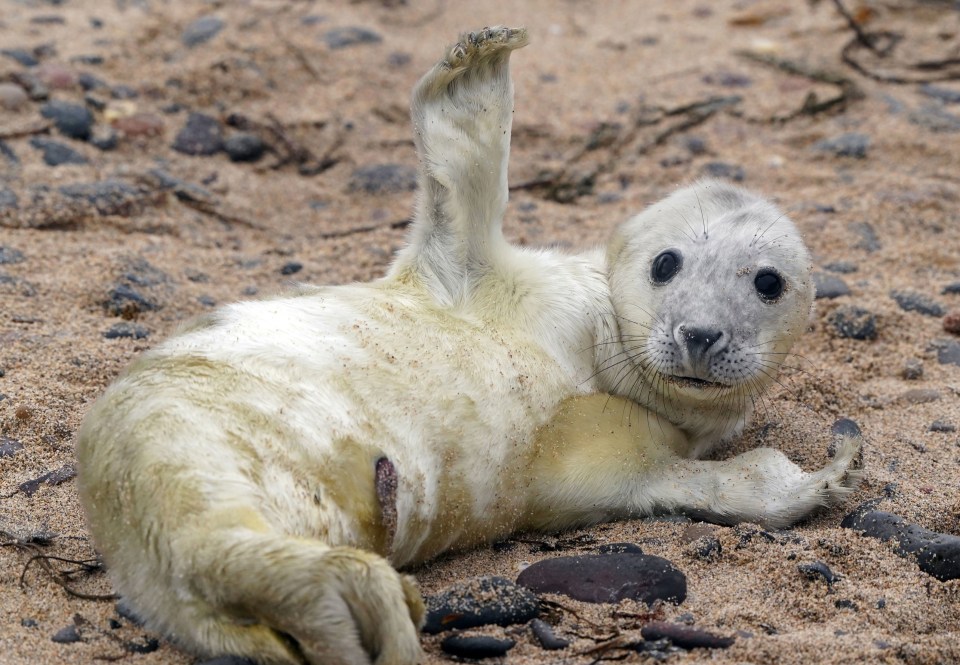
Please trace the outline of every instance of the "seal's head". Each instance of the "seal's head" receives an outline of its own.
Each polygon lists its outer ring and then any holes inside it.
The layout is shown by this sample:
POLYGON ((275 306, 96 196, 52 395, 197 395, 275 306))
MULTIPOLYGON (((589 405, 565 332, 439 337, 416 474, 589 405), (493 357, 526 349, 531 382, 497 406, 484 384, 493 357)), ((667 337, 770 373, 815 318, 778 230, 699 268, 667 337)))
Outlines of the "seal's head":
POLYGON ((608 260, 612 297, 625 354, 645 379, 634 384, 648 393, 626 396, 654 407, 663 398, 715 402, 728 393, 740 397, 731 402, 744 403, 746 397, 758 394, 774 379, 790 347, 808 324, 814 297, 809 254, 794 224, 772 204, 746 191, 721 182, 705 181, 678 191, 622 225, 610 246, 608 260))

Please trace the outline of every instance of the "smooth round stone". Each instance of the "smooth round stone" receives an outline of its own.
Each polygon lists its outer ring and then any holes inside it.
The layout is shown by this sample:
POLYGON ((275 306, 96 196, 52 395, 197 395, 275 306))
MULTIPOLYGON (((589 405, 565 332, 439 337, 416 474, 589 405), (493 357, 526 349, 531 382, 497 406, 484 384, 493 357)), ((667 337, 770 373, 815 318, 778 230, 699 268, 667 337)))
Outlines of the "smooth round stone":
POLYGON ((41 115, 45 118, 51 119, 60 133, 70 138, 86 141, 90 138, 94 121, 92 113, 84 106, 59 100, 53 100, 41 106, 41 115))
POLYGON ((237 133, 226 139, 224 143, 224 149, 231 161, 238 162, 253 162, 259 160, 263 155, 266 149, 266 145, 260 137, 254 134, 246 133, 237 133))
POLYGON ((29 98, 25 90, 20 86, 13 83, 0 83, 0 108, 9 111, 17 111, 23 108, 28 102, 29 98))
POLYGON ((601 603, 615 603, 626 598, 650 604, 658 600, 676 603, 684 602, 687 594, 686 576, 668 560, 657 556, 629 553, 556 557, 537 562, 523 570, 518 577, 517 583, 539 593, 552 593, 564 595, 584 602, 601 603))
POLYGON ((78 84, 79 80, 76 71, 69 67, 56 63, 44 63, 32 69, 31 73, 35 76, 50 89, 61 90, 67 90, 75 88, 78 84))
POLYGON ((535 595, 528 590, 502 577, 486 576, 456 583, 438 595, 425 598, 427 611, 423 632, 433 634, 452 629, 462 629, 492 624, 504 626, 526 622, 539 614, 539 604, 535 595))
POLYGON ((189 48, 193 48, 210 40, 218 34, 226 25, 223 20, 215 16, 208 15, 199 18, 190 23, 184 30, 181 36, 182 43, 189 48))
POLYGON ((515 646, 515 641, 508 639, 500 639, 489 636, 450 635, 441 642, 441 650, 453 656, 474 660, 504 656, 507 652, 515 646))
POLYGON ((219 152, 223 146, 222 130, 220 124, 215 118, 200 113, 191 113, 185 125, 176 136, 172 146, 176 151, 193 156, 207 156, 219 152))

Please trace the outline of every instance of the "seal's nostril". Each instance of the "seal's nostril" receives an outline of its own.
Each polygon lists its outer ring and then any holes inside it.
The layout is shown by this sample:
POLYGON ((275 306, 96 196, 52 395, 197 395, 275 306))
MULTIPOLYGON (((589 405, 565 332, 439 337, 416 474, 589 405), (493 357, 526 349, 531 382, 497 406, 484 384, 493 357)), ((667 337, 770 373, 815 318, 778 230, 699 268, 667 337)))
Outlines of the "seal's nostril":
POLYGON ((684 343, 692 356, 702 356, 723 337, 723 332, 720 330, 695 327, 690 327, 682 326, 680 329, 684 343))

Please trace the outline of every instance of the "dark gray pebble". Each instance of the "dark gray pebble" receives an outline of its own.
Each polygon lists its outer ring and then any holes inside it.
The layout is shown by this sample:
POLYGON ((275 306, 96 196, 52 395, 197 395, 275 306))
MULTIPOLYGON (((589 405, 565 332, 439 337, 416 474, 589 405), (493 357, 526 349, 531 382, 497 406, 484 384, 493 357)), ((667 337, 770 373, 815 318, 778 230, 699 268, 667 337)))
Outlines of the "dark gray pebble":
POLYGON ((116 603, 114 608, 118 616, 137 626, 143 626, 145 622, 125 600, 121 599, 116 603))
POLYGON ((124 650, 130 653, 141 654, 151 653, 159 649, 159 640, 155 638, 145 637, 140 642, 134 641, 126 641, 122 643, 124 650))
POLYGON ((107 83, 100 78, 88 72, 83 72, 78 75, 77 80, 82 89, 86 92, 101 89, 105 89, 108 87, 107 83))
POLYGON ((448 654, 462 658, 474 660, 504 656, 507 652, 515 646, 515 641, 508 639, 500 639, 489 636, 451 635, 443 640, 440 645, 442 651, 448 654))
MULTIPOLYGON (((0 213, 4 210, 14 210, 18 208, 19 200, 16 194, 11 190, 4 187, 0 186, 0 213)), ((4 263, 1 259, 0 263, 4 263)))
POLYGON ((302 263, 293 261, 285 263, 281 268, 279 272, 283 275, 292 275, 300 272, 303 268, 302 263))
POLYGON ((856 611, 859 609, 855 602, 849 599, 837 599, 834 604, 836 608, 841 609, 850 609, 856 611))
POLYGON ((119 84, 110 88, 111 98, 119 100, 124 100, 135 99, 139 97, 139 92, 134 88, 130 86, 119 84))
POLYGON ((694 136, 683 137, 682 144, 691 155, 697 156, 705 154, 708 150, 707 142, 702 137, 694 136))
POLYGON ((837 277, 823 273, 816 272, 812 275, 814 283, 816 295, 814 296, 818 299, 826 298, 831 299, 851 294, 850 290, 845 281, 837 277))
POLYGON ((840 577, 833 573, 827 564, 821 561, 814 561, 809 563, 799 564, 797 567, 798 571, 806 578, 812 580, 822 579, 827 583, 828 587, 832 586, 835 582, 839 581, 840 577))
POLYGON ((208 15, 199 18, 191 22, 183 31, 181 35, 181 40, 184 45, 190 48, 200 45, 210 40, 218 34, 225 26, 225 22, 217 16, 208 15))
POLYGON ((584 602, 601 603, 615 603, 624 599, 632 599, 651 604, 658 600, 681 603, 685 600, 687 592, 686 576, 667 559, 650 555, 625 553, 595 555, 565 556, 542 560, 528 567, 520 573, 516 582, 538 593, 558 593, 584 602))
POLYGON ((859 133, 845 133, 833 138, 822 140, 814 145, 815 150, 841 157, 850 157, 860 159, 866 158, 870 145, 870 140, 869 136, 859 133))
POLYGON ((719 161, 705 163, 701 170, 701 175, 713 178, 719 178, 741 183, 745 178, 745 172, 743 168, 737 165, 719 161))
POLYGON ((184 126, 176 136, 172 145, 173 149, 184 154, 195 156, 206 156, 215 154, 223 148, 222 128, 218 120, 208 115, 197 113, 190 113, 184 126))
POLYGON ((462 629, 493 624, 504 626, 527 622, 539 614, 539 606, 536 596, 528 590, 502 577, 486 576, 456 583, 439 594, 425 598, 426 616, 423 632, 433 634, 452 629, 462 629))
POLYGON ((854 420, 847 418, 840 418, 833 423, 831 427, 831 433, 835 436, 861 436, 861 430, 859 426, 854 420))
POLYGON ((894 551, 899 555, 905 557, 913 555, 921 570, 942 581, 960 578, 960 537, 928 530, 916 525, 907 523, 903 518, 888 512, 872 510, 872 505, 868 502, 845 517, 841 523, 842 527, 849 528, 868 536, 895 543, 894 551))
POLYGON ((412 191, 416 188, 417 178, 416 169, 405 165, 397 164, 382 164, 357 168, 351 176, 348 187, 350 191, 372 194, 385 194, 406 191, 412 191))
POLYGON ((13 60, 22 66, 27 67, 33 67, 39 65, 39 60, 26 50, 25 49, 0 49, 0 54, 13 60))
POLYGON ((20 163, 15 151, 4 141, 0 140, 0 156, 2 156, 11 167, 16 166, 20 163))
POLYGON ((850 274, 858 271, 858 265, 855 263, 847 261, 837 261, 823 265, 824 269, 833 272, 844 274, 850 274))
POLYGON ((116 130, 109 126, 103 125, 94 128, 93 133, 89 141, 91 145, 102 151, 106 152, 116 149, 119 144, 119 136, 116 130))
POLYGON ((18 440, 0 436, 0 459, 13 456, 18 452, 23 449, 23 444, 18 440))
POLYGON ((841 307, 836 310, 830 315, 829 320, 835 331, 841 337, 862 340, 871 340, 877 338, 877 323, 875 315, 868 311, 859 307, 850 305, 841 307))
POLYGON ((940 293, 944 295, 953 294, 960 294, 960 282, 955 282, 945 286, 940 293))
POLYGON ((641 547, 633 543, 611 543, 602 545, 597 548, 597 552, 600 554, 620 554, 624 553, 633 554, 643 554, 641 547))
POLYGON ((84 106, 60 100, 53 100, 44 104, 40 110, 42 116, 52 120, 59 132, 67 137, 85 141, 90 138, 94 119, 92 113, 84 106))
POLYGON ((929 431, 941 433, 952 433, 957 431, 957 426, 947 421, 941 420, 934 420, 929 427, 929 431))
POLYGON ((960 103, 960 90, 957 90, 928 83, 920 86, 920 91, 924 94, 945 103, 950 104, 960 103))
POLYGON ((254 134, 248 133, 238 133, 231 136, 224 141, 223 148, 231 160, 235 162, 254 162, 260 159, 263 155, 266 149, 266 145, 260 137, 254 134))
POLYGON ((907 311, 914 311, 928 316, 941 317, 945 314, 944 307, 926 295, 917 292, 892 290, 889 296, 894 299, 902 310, 907 311))
POLYGON ((49 166, 57 166, 67 164, 84 164, 88 163, 87 158, 70 147, 60 142, 43 137, 37 136, 30 139, 29 143, 33 147, 43 152, 43 160, 49 166))
POLYGON ((849 230, 860 238, 853 245, 857 249, 862 249, 870 253, 877 251, 883 247, 873 226, 867 222, 853 222, 848 225, 849 230))
POLYGON ((120 322, 110 327, 107 331, 103 333, 103 337, 107 339, 131 338, 134 339, 146 339, 149 335, 149 331, 142 326, 126 322, 120 322))
POLYGON ((80 183, 62 186, 58 189, 62 195, 70 199, 83 200, 93 205, 99 214, 127 216, 137 211, 143 204, 144 193, 138 188, 122 181, 110 179, 91 183, 80 183))
POLYGON ((907 359, 904 363, 901 375, 905 380, 918 380, 922 378, 924 374, 923 363, 916 359, 907 359))
POLYGON ((197 298, 198 302, 206 307, 216 307, 216 300, 212 297, 208 295, 202 295, 197 298))
POLYGON ((681 624, 658 621, 653 621, 641 627, 641 636, 647 641, 669 640, 673 645, 683 649, 706 648, 727 648, 734 644, 735 638, 718 636, 703 630, 681 624))
POLYGON ((71 465, 66 465, 56 470, 51 471, 37 478, 21 483, 18 487, 21 493, 29 497, 34 495, 43 484, 54 486, 59 485, 75 477, 76 473, 75 467, 71 465))
POLYGON ((20 626, 28 628, 35 628, 39 626, 39 623, 35 619, 29 618, 22 618, 20 622, 20 626))
POLYGON ((960 366, 960 342, 952 340, 945 340, 938 344, 937 353, 938 362, 941 364, 951 364, 960 366))
POLYGON ((540 619, 533 619, 530 623, 531 630, 542 647, 547 650, 558 650, 567 648, 570 643, 567 639, 557 637, 552 627, 544 621, 540 619))
POLYGON ((379 34, 366 28, 358 27, 344 27, 330 30, 324 33, 320 38, 332 49, 339 49, 351 46, 365 44, 372 44, 381 42, 382 38, 379 34))
POLYGON ((25 70, 20 72, 15 72, 10 75, 10 79, 25 89, 31 100, 38 101, 43 101, 49 98, 50 91, 47 85, 35 75, 25 70))
POLYGON ((914 124, 936 133, 949 133, 960 132, 960 116, 949 112, 939 106, 927 106, 910 113, 908 117, 909 121, 914 124))
POLYGON ((107 101, 101 97, 91 93, 84 94, 84 102, 88 107, 98 111, 104 111, 107 105, 107 101))
POLYGON ((67 644, 82 641, 82 638, 75 625, 69 625, 59 630, 52 636, 51 640, 56 643, 67 644))

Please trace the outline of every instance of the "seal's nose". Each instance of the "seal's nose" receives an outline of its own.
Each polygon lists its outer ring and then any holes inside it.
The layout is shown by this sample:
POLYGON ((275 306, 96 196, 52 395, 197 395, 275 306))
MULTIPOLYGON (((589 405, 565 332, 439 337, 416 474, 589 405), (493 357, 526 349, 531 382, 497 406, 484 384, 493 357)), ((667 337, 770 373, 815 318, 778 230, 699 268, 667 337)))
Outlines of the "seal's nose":
POLYGON ((689 327, 683 326, 681 330, 682 339, 691 358, 698 359, 704 357, 707 353, 723 336, 723 332, 720 330, 696 327, 689 327))

